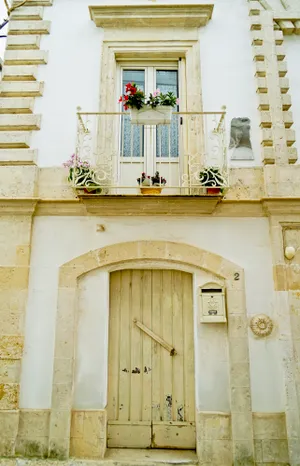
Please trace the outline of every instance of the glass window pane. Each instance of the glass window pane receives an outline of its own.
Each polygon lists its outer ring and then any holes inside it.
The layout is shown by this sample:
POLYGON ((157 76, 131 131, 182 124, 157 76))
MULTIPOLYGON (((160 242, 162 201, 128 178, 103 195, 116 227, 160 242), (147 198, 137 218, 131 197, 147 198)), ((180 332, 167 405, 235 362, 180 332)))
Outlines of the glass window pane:
MULTIPOLYGON (((156 138, 156 157, 178 157, 179 153, 179 142, 178 119, 178 115, 173 115, 171 125, 166 125, 158 127, 156 138)), ((156 70, 156 88, 160 90, 162 93, 166 93, 170 91, 174 93, 178 97, 179 92, 178 85, 178 70, 156 70)), ((178 106, 177 109, 178 112, 178 106)))
MULTIPOLYGON (((144 157, 144 133, 143 129, 139 126, 135 125, 131 126, 129 115, 123 115, 121 123, 121 156, 126 157, 144 157)), ((122 80, 122 84, 123 92, 125 92, 125 87, 128 82, 135 82, 137 86, 143 90, 145 89, 145 70, 123 70, 122 80)))

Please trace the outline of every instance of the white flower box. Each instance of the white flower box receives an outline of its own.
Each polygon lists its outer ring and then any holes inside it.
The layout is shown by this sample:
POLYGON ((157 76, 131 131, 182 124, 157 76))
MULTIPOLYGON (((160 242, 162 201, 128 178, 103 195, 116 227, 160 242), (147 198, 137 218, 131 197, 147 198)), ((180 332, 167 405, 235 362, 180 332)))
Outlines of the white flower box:
POLYGON ((132 124, 143 125, 166 125, 171 123, 173 107, 169 106, 157 106, 156 108, 152 108, 148 106, 144 106, 141 110, 134 109, 130 109, 130 116, 132 124))

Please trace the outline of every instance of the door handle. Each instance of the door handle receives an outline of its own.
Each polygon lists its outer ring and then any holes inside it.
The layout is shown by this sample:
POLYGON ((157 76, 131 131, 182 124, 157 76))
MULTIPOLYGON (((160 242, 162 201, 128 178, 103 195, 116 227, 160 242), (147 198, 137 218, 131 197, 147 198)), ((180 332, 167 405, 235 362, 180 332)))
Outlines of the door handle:
POLYGON ((139 328, 145 333, 162 346, 170 353, 170 356, 175 356, 177 353, 174 347, 173 347, 147 327, 136 319, 132 320, 138 328, 139 328))

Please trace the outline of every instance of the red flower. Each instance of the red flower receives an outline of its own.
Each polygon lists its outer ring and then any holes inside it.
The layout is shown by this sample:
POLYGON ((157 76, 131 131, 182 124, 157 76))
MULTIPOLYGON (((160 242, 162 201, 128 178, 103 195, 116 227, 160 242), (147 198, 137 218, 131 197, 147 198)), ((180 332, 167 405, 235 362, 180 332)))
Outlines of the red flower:
POLYGON ((125 101, 128 101, 129 100, 129 96, 127 95, 125 95, 124 98, 125 101))
POLYGON ((126 105, 124 105, 125 112, 126 111, 127 111, 129 107, 126 105))
POLYGON ((132 95, 136 94, 137 90, 137 88, 135 87, 131 87, 130 90, 132 95))
POLYGON ((121 103, 123 99, 121 95, 118 101, 120 103, 121 103))

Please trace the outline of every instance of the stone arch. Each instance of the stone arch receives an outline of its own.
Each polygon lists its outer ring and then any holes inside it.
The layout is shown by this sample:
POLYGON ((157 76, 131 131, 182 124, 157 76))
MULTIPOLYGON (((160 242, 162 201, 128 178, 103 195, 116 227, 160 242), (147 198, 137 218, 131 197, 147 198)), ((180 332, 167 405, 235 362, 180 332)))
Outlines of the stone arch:
POLYGON ((240 457, 239 450, 243 449, 243 458, 252 459, 254 450, 253 441, 249 363, 248 336, 247 329, 248 325, 245 302, 245 294, 244 273, 242 268, 218 255, 188 244, 163 241, 136 241, 114 244, 88 252, 62 265, 59 271, 59 286, 56 324, 52 402, 50 421, 49 446, 49 456, 69 457, 69 451, 75 345, 76 319, 76 300, 77 280, 85 274, 99 268, 110 267, 122 263, 137 261, 141 263, 148 260, 168 262, 172 264, 179 264, 204 270, 225 280, 227 296, 228 334, 229 353, 232 436, 234 451, 234 457, 240 457), (243 427, 244 435, 241 439, 240 431, 243 427))

